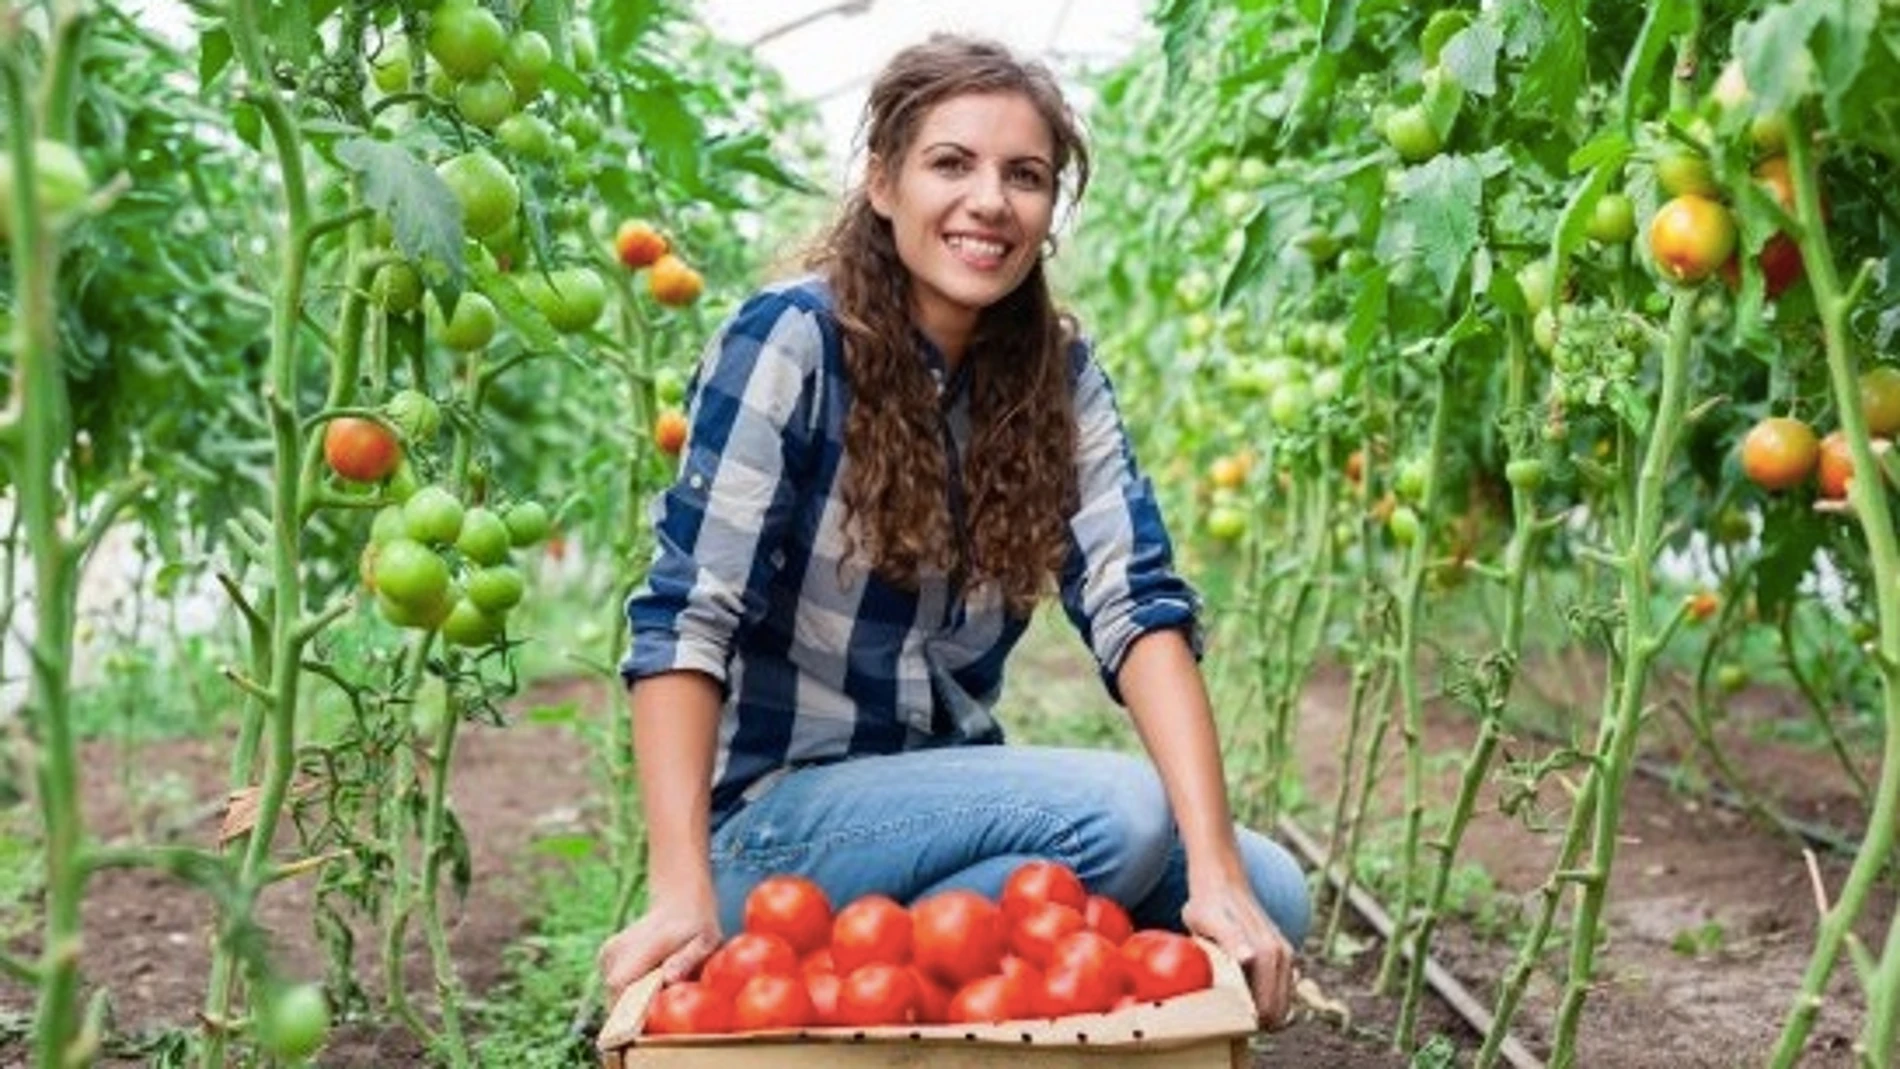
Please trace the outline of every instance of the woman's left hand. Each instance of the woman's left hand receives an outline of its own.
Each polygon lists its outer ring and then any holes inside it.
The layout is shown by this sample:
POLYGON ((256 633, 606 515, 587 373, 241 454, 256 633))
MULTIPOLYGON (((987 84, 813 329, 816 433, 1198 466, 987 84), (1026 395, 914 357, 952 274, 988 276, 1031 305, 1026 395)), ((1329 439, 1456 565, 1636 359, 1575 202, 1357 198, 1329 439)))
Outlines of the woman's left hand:
POLYGON ((1286 1024, 1294 988, 1294 949, 1260 906, 1245 878, 1213 880, 1199 887, 1190 879, 1190 896, 1181 916, 1189 931, 1213 942, 1238 961, 1248 979, 1261 1027, 1272 1031, 1286 1024))

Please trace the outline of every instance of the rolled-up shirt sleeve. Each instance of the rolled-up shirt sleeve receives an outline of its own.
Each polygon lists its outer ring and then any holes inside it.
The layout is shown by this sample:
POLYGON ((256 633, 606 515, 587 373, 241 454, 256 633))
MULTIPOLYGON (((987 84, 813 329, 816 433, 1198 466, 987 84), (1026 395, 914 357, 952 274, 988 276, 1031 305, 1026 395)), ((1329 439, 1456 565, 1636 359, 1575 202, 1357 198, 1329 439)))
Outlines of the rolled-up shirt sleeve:
POLYGON ((1163 629, 1182 629, 1197 657, 1201 653, 1200 600, 1193 588, 1174 570, 1172 549, 1152 483, 1139 470, 1108 378, 1085 343, 1078 340, 1071 358, 1075 370, 1074 405, 1079 435, 1077 446, 1079 507, 1070 520, 1071 550, 1059 583, 1064 610, 1091 649, 1111 697, 1121 700, 1116 677, 1131 647, 1141 636, 1163 629))
POLYGON ((814 313, 770 291, 751 298, 713 340, 703 356, 688 411, 689 431, 676 481, 653 501, 649 514, 657 542, 649 573, 625 605, 632 644, 619 670, 625 683, 681 668, 704 672, 726 687, 735 633, 765 612, 779 544, 797 502, 797 487, 817 436, 814 420, 824 363, 823 339, 814 313))

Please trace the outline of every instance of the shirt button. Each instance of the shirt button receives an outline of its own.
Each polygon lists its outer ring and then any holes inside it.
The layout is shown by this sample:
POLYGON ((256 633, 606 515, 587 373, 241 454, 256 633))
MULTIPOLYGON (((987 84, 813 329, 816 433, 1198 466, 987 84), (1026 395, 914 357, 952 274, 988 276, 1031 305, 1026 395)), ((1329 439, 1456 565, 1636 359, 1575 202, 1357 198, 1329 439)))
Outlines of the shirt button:
POLYGON ((705 484, 704 477, 696 473, 689 478, 689 485, 694 489, 702 489, 705 484))

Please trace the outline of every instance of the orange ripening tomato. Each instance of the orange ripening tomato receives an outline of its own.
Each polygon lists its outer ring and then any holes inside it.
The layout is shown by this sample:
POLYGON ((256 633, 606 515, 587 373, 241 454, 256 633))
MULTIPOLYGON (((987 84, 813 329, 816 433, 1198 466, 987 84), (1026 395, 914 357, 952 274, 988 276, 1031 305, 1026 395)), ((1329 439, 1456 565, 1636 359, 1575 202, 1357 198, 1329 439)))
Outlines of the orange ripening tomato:
POLYGON ((1686 598, 1687 614, 1696 621, 1704 621, 1715 615, 1720 608, 1720 597, 1716 594, 1707 590, 1694 593, 1686 598))
POLYGON ((1216 488, 1232 490, 1238 488, 1245 482, 1246 470, 1241 461, 1234 456, 1222 456, 1213 461, 1209 469, 1209 480, 1216 488))
POLYGON ((801 975, 798 955, 781 936, 751 932, 742 932, 730 939, 710 955, 702 967, 700 981, 731 999, 753 976, 776 975, 795 977, 801 975))
POLYGON ((1821 496, 1831 500, 1845 499, 1849 484, 1854 474, 1854 462, 1848 442, 1842 432, 1836 431, 1830 433, 1822 439, 1819 448, 1817 480, 1821 496))
POLYGON ((848 975, 868 964, 909 965, 912 954, 913 928, 911 914, 888 896, 866 894, 839 911, 834 920, 831 933, 831 951, 836 970, 842 975, 848 975))
POLYGON ((357 417, 340 417, 329 421, 325 428, 323 444, 325 459, 335 473, 345 479, 358 482, 379 482, 395 471, 402 458, 400 443, 395 432, 375 420, 357 417))
POLYGON ((621 224, 615 235, 615 251, 620 262, 629 269, 638 269, 651 266, 669 251, 669 244, 666 238, 650 225, 642 221, 628 220, 621 224))
POLYGON ((953 990, 975 979, 996 972, 1007 946, 1008 926, 1000 908, 981 894, 965 890, 952 890, 937 894, 912 906, 913 961, 926 975, 949 985, 953 990))
POLYGON ((688 436, 689 425, 684 415, 676 409, 668 409, 663 411, 656 417, 653 434, 656 445, 664 453, 670 456, 678 456, 683 448, 688 436))
POLYGON ((1814 465, 1820 459, 1821 445, 1815 440, 1813 428, 1799 420, 1783 416, 1771 416, 1752 426, 1742 441, 1742 473, 1763 490, 1784 490, 1801 485, 1814 470, 1814 465))
POLYGON ((1687 284, 1698 283, 1716 271, 1733 253, 1737 238, 1735 224, 1727 208, 1718 202, 1692 194, 1683 194, 1665 203, 1651 220, 1648 233, 1651 252, 1660 270, 1672 280, 1687 284))
POLYGON ((703 280, 699 273, 670 252, 661 256, 650 266, 648 278, 649 293, 661 304, 672 307, 682 307, 692 305, 703 291, 703 280))
POLYGON ((717 1034, 731 1031, 733 1026, 732 1007, 729 999, 702 983, 686 982, 664 987, 655 993, 644 1022, 644 1033, 653 1035, 717 1034))
MULTIPOLYGON (((823 889, 809 879, 791 875, 773 875, 757 884, 746 898, 743 911, 743 927, 745 931, 776 935, 784 939, 809 966, 810 957, 824 949, 830 938, 833 915, 831 904, 823 889)), ((663 440, 660 447, 670 453, 677 453, 677 447, 668 450, 663 440)))

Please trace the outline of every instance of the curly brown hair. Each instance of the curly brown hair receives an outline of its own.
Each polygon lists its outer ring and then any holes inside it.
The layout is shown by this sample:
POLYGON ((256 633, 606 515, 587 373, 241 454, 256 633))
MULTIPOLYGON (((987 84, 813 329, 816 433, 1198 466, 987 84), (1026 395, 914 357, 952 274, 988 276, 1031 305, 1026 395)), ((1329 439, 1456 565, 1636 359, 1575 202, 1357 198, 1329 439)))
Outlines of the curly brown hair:
MULTIPOLYGON (((917 351, 911 316, 911 275, 898 254, 891 224, 873 209, 867 184, 848 194, 839 217, 809 259, 829 281, 845 341, 845 363, 853 394, 844 443, 850 462, 842 491, 850 550, 864 552, 879 577, 914 590, 923 571, 962 572, 966 591, 996 583, 1010 612, 1026 617, 1048 590, 1069 552, 1068 518, 1077 505, 1076 436, 1068 353, 1077 328, 1055 305, 1040 261, 1013 292, 981 312, 968 348, 971 436, 960 470, 966 527, 959 547, 945 491, 949 476, 935 385, 917 351)), ((1047 67, 1018 59, 1001 44, 938 34, 895 55, 871 89, 864 116, 865 148, 871 158, 893 165, 911 148, 925 116, 939 102, 966 94, 1017 93, 1032 103, 1050 130, 1057 176, 1069 176, 1071 206, 1079 198, 1089 179, 1088 152, 1078 123, 1047 67)))

